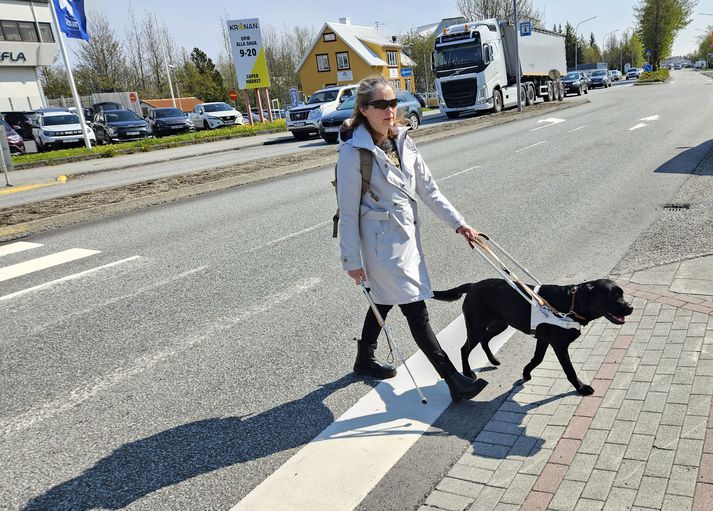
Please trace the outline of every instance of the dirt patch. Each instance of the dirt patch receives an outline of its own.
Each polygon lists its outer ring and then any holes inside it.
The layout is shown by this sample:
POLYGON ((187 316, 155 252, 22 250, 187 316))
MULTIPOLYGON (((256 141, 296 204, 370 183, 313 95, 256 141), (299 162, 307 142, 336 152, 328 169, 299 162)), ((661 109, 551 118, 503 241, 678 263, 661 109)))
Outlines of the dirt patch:
MULTIPOLYGON (((105 216, 222 189, 336 163, 336 145, 309 151, 259 159, 219 168, 167 177, 117 187, 98 190, 0 209, 0 240, 105 216), (85 211, 86 215, 76 214, 85 211)), ((421 128, 410 135, 417 141, 431 141, 461 133, 499 124, 585 103, 587 100, 574 100, 561 103, 541 103, 528 108, 522 114, 512 110, 498 114, 484 115, 432 127, 421 128)))

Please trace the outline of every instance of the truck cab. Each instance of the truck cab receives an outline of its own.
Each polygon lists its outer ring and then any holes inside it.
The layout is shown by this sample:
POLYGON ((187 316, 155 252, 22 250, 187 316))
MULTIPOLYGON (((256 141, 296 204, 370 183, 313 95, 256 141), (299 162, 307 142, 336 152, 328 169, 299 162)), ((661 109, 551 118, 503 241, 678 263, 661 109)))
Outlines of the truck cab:
POLYGON ((490 110, 498 112, 504 108, 517 105, 517 79, 519 74, 523 96, 523 104, 532 104, 538 96, 550 100, 563 98, 563 89, 558 77, 566 69, 564 38, 559 34, 542 30, 533 30, 531 36, 519 37, 512 23, 495 19, 486 19, 481 21, 452 25, 446 28, 436 38, 432 61, 439 98, 439 107, 449 118, 455 118, 462 112, 490 110))

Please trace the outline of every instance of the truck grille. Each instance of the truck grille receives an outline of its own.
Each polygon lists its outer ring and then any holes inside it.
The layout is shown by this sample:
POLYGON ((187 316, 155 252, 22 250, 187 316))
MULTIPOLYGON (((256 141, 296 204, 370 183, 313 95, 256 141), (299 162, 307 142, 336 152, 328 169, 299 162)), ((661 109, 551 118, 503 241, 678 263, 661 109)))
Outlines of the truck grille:
POLYGON ((441 82, 441 87, 445 102, 447 107, 452 108, 472 106, 476 104, 477 80, 473 78, 464 79, 441 82))
POLYGON ((294 121, 303 121, 307 119, 309 112, 310 111, 301 111, 297 112, 290 112, 290 119, 294 121))

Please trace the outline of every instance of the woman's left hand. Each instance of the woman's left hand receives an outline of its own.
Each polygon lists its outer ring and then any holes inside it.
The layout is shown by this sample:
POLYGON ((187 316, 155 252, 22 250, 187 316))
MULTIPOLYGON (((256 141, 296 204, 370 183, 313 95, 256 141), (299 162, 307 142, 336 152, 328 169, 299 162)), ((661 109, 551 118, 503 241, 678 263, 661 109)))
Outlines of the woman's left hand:
POLYGON ((477 231, 467 224, 464 224, 456 230, 457 233, 462 235, 473 249, 474 244, 480 235, 477 231))

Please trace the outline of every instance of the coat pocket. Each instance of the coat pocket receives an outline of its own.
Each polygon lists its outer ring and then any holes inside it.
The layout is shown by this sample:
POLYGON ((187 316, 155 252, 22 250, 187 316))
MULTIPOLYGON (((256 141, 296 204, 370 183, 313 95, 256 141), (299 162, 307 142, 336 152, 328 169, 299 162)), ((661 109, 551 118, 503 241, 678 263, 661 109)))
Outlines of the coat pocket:
POLYGON ((373 251, 378 259, 388 258, 390 252, 391 244, 389 240, 391 236, 393 218, 392 220, 388 211, 368 210, 362 214, 361 219, 362 236, 364 236, 365 246, 373 251))

